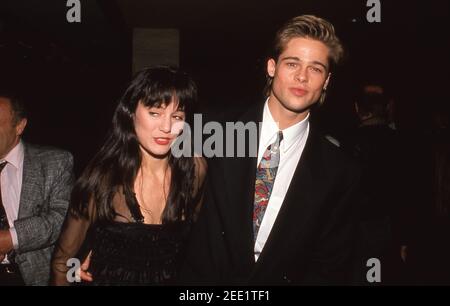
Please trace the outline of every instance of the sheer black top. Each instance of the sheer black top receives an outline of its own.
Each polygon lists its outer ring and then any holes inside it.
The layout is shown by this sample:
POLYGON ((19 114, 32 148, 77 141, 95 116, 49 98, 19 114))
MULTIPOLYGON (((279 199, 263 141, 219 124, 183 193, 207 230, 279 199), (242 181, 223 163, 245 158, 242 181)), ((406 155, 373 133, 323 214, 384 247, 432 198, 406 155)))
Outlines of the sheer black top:
MULTIPOLYGON (((69 210, 61 235, 55 247, 52 263, 52 285, 69 285, 66 274, 69 269, 66 264, 70 258, 78 258, 82 264, 88 253, 92 251, 91 258, 88 271, 92 274, 94 281, 82 284, 97 285, 148 285, 171 284, 175 283, 183 259, 186 242, 193 220, 183 220, 174 222, 158 224, 145 224, 140 213, 129 209, 121 188, 118 188, 112 202, 116 218, 109 222, 101 222, 95 221, 95 208, 91 204, 89 208, 91 218, 78 217, 69 210)), ((198 180, 194 198, 194 207, 200 207, 202 199, 203 185, 206 169, 206 165, 203 161, 204 171, 197 171, 196 180, 198 180)))

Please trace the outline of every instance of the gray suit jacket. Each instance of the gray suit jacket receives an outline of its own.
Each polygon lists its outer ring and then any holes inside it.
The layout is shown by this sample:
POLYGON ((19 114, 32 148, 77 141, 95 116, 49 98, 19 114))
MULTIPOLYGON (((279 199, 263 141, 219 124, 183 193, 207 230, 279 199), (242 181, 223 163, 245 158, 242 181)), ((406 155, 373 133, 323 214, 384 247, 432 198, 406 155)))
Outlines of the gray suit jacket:
POLYGON ((26 285, 48 285, 50 273, 50 263, 54 245, 59 236, 62 224, 68 208, 71 190, 73 185, 73 156, 68 152, 52 148, 39 147, 25 144, 22 185, 18 219, 13 223, 17 233, 19 246, 17 252, 16 260, 26 285))

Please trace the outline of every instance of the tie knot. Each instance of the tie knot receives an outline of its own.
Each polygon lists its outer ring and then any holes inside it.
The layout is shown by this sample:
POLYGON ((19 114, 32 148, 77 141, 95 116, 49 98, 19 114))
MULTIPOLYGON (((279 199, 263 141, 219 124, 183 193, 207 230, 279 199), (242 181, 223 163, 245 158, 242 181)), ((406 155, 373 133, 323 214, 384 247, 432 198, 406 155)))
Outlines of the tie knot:
POLYGON ((281 142, 283 139, 283 135, 282 131, 278 131, 277 136, 274 142, 275 143, 273 143, 269 146, 271 150, 272 149, 275 148, 277 151, 279 147, 281 142))
POLYGON ((0 174, 6 165, 8 163, 5 161, 3 162, 1 162, 0 165, 0 174))
POLYGON ((277 135, 277 139, 279 143, 280 142, 283 140, 283 132, 280 130, 277 135))

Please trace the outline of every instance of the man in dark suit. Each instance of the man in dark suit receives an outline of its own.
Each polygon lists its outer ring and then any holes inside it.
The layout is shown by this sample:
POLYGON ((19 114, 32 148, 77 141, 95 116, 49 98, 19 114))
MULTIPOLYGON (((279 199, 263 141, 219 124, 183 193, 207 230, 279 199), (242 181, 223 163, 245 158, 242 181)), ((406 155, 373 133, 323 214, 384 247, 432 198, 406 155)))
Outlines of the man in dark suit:
POLYGON ((14 94, 0 92, 0 198, 0 285, 47 285, 50 273, 50 260, 54 244, 60 233, 60 229, 68 207, 73 178, 72 170, 73 162, 71 153, 56 149, 33 146, 21 141, 21 136, 25 128, 27 121, 23 104, 14 94))
POLYGON ((262 104, 251 108, 237 121, 263 123, 258 133, 257 156, 212 158, 209 162, 209 172, 204 205, 194 229, 187 253, 186 263, 182 273, 182 282, 188 284, 268 285, 299 284, 344 284, 348 282, 352 269, 352 254, 354 243, 355 208, 359 199, 358 195, 360 174, 359 168, 334 145, 324 138, 309 121, 310 108, 318 102, 322 104, 331 75, 330 68, 341 59, 343 50, 331 24, 323 19, 307 15, 294 18, 285 24, 277 33, 272 57, 267 62, 268 85, 267 89, 268 99, 262 104))
MULTIPOLYGON (((383 270, 382 284, 400 284, 403 280, 402 272, 406 255, 410 223, 408 216, 412 200, 405 197, 411 193, 401 187, 411 176, 408 170, 410 163, 405 163, 408 154, 402 154, 402 145, 403 141, 399 133, 389 125, 389 108, 390 100, 383 87, 378 84, 364 85, 355 97, 355 110, 360 122, 357 129, 348 132, 342 146, 346 150, 362 165, 362 189, 368 200, 360 207, 360 220, 358 250, 360 258, 360 267, 370 258, 380 259, 383 270)), ((363 281, 366 276, 366 271, 362 270, 358 278, 363 281)))

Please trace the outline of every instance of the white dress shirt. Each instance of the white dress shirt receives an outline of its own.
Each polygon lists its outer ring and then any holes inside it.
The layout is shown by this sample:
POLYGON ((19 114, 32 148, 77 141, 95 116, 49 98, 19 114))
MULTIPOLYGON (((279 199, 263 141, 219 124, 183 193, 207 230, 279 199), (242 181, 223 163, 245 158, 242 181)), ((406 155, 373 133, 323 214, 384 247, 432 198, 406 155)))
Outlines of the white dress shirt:
MULTIPOLYGON (((17 234, 14 227, 14 221, 17 220, 19 208, 22 183, 24 154, 24 146, 22 142, 19 142, 7 155, 4 159, 0 160, 0 163, 6 161, 7 163, 0 176, 2 202, 9 222, 11 236, 13 241, 14 249, 18 249, 18 241, 17 234)), ((6 257, 3 262, 6 262, 6 257)))
MULTIPOLYGON (((280 144, 280 160, 275 180, 268 204, 260 227, 258 233, 254 248, 255 261, 257 261, 264 247, 280 209, 305 146, 309 131, 309 113, 306 118, 292 126, 283 130, 283 139, 280 144)), ((269 109, 267 98, 263 112, 263 118, 258 151, 258 166, 264 153, 268 146, 275 141, 279 130, 278 123, 274 121, 269 109)))

